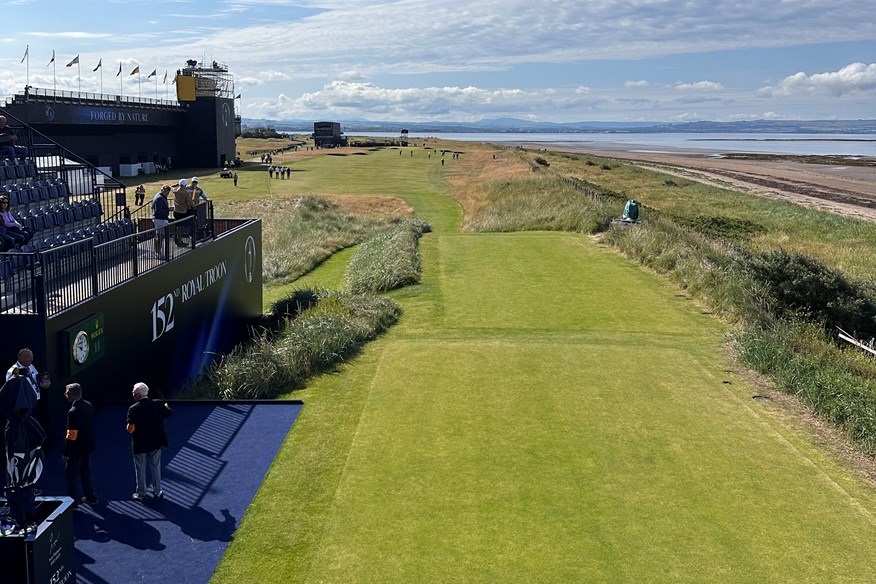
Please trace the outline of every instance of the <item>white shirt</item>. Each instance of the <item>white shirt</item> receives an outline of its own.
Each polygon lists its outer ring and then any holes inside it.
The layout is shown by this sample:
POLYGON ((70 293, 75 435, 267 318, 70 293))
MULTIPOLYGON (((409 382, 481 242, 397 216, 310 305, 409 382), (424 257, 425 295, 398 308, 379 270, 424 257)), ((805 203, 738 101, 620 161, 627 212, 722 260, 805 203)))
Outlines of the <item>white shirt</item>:
MULTIPOLYGON (((29 383, 36 394, 37 400, 40 400, 40 389, 36 381, 38 373, 37 369, 31 364, 28 368, 30 373, 26 378, 29 383)), ((24 367, 20 362, 15 362, 17 363, 8 369, 6 376, 6 382, 15 377, 14 370, 24 367)))

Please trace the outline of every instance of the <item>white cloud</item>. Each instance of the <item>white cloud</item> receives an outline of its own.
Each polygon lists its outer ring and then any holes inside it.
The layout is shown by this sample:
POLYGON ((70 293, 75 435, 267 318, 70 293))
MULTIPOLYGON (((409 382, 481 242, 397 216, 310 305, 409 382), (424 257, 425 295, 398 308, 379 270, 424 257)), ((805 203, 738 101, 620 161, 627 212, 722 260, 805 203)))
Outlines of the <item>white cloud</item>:
POLYGON ((640 80, 638 81, 627 81, 624 83, 624 87, 631 88, 641 88, 649 86, 649 82, 645 80, 640 80))
POLYGON ((866 65, 862 63, 853 63, 833 72, 818 73, 809 75, 803 72, 799 72, 784 79, 775 87, 765 87, 760 90, 761 94, 777 97, 808 95, 828 95, 837 96, 865 92, 876 92, 876 63, 866 65))
POLYGON ((111 33, 96 33, 76 31, 60 32, 25 32, 21 34, 28 36, 53 38, 57 37, 71 39, 106 39, 115 36, 111 33))
POLYGON ((676 83, 675 88, 681 91, 714 91, 723 89, 723 86, 719 83, 705 80, 693 83, 686 83, 680 82, 676 83))

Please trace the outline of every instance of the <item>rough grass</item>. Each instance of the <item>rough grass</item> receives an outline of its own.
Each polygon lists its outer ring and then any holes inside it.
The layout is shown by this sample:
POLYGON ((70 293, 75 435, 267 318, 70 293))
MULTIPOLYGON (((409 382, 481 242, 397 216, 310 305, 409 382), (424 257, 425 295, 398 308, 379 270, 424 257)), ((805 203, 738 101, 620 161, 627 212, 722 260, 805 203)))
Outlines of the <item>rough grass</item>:
POLYGON ((357 294, 369 292, 384 292, 419 282, 421 269, 418 243, 421 236, 430 230, 429 225, 420 219, 397 224, 379 233, 361 244, 350 262, 345 279, 345 288, 352 293, 357 294))
POLYGON ((270 321, 278 326, 278 330, 265 330, 250 342, 239 346, 209 370, 204 377, 192 391, 192 397, 204 399, 269 399, 297 388, 307 379, 318 373, 329 370, 357 353, 365 343, 373 339, 398 320, 400 312, 399 306, 390 299, 373 296, 343 294, 339 292, 325 291, 309 294, 300 292, 277 303, 269 316, 270 321))
POLYGON ((385 228, 398 218, 391 215, 352 215, 334 201, 315 197, 301 197, 294 199, 274 199, 265 201, 225 202, 217 203, 217 215, 239 217, 260 217, 263 223, 263 277, 267 285, 291 281, 307 273, 335 252, 356 244, 385 228))

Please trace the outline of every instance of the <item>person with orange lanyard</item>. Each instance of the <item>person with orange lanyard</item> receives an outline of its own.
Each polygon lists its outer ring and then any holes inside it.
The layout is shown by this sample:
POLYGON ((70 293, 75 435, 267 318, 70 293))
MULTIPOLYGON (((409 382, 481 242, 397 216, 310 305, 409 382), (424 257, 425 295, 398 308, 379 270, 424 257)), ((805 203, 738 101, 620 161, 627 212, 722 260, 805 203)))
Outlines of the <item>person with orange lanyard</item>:
POLYGON ((93 428, 94 409, 91 403, 83 399, 81 386, 77 382, 66 385, 65 396, 71 405, 67 415, 67 426, 66 439, 62 459, 65 466, 68 490, 68 495, 74 500, 74 507, 83 502, 93 507, 99 503, 94 484, 91 462, 91 455, 96 448, 96 443, 93 428))

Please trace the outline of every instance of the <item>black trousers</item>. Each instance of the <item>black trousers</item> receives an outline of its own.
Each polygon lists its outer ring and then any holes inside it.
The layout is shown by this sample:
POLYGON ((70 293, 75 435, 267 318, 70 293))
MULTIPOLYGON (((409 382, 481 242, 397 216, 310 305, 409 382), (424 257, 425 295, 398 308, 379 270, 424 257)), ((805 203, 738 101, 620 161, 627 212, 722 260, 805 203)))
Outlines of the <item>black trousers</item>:
POLYGON ((77 504, 84 497, 91 500, 96 500, 97 496, 94 484, 91 462, 91 453, 81 455, 75 455, 70 457, 67 462, 66 469, 66 474, 68 490, 68 494, 77 504))

